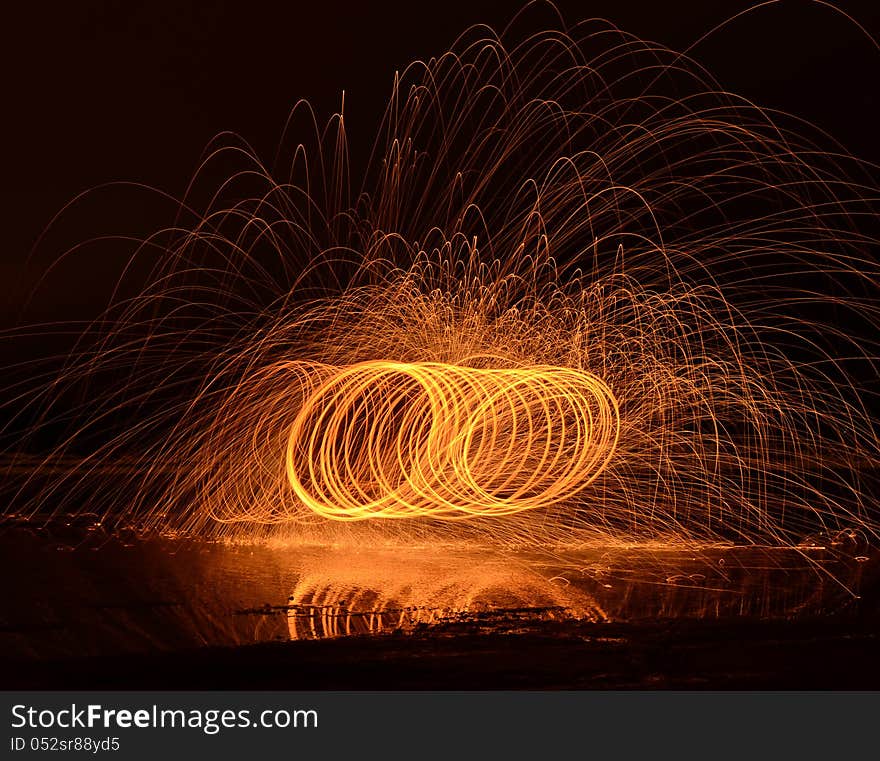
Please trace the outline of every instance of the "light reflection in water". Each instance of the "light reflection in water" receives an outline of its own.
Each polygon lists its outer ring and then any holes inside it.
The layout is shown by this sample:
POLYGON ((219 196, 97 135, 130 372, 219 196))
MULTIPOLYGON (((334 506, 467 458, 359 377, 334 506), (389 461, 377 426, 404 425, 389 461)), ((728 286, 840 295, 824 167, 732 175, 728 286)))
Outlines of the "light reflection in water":
POLYGON ((700 550, 628 548, 582 550, 556 554, 487 553, 472 549, 455 552, 376 550, 353 553, 336 551, 314 554, 301 564, 285 610, 291 640, 391 633, 475 631, 520 631, 549 622, 655 621, 665 619, 780 618, 826 615, 857 607, 863 576, 876 576, 877 562, 866 563, 853 547, 836 540, 824 546, 795 550, 717 547, 700 550))
POLYGON ((475 545, 451 547, 366 547, 275 544, 222 544, 53 526, 46 529, 18 528, 0 532, 0 559, 9 580, 0 621, 0 645, 8 658, 46 659, 213 646, 243 645, 276 640, 383 634, 397 632, 443 636, 461 632, 576 631, 578 622, 611 622, 633 624, 662 620, 763 619, 875 613, 880 556, 865 549, 855 536, 824 537, 802 551, 725 547, 694 548, 599 547, 540 553, 493 550, 475 545))
POLYGON ((505 559, 482 560, 454 555, 404 558, 389 552, 347 557, 330 557, 309 567, 298 579, 287 606, 288 626, 291 639, 304 639, 411 631, 440 624, 465 623, 473 626, 514 627, 519 623, 566 619, 597 621, 607 620, 605 613, 592 596, 560 579, 549 580, 542 574, 505 559))

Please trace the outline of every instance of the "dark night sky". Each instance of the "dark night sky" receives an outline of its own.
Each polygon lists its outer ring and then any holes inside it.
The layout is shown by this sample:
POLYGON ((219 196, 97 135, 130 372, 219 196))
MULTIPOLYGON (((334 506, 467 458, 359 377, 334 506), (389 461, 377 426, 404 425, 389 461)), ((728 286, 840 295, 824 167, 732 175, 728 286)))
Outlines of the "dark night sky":
MULTIPOLYGON (((134 180, 178 194, 183 190, 206 143, 219 131, 234 130, 270 159, 291 105, 301 96, 310 99, 324 117, 336 109, 345 88, 347 125, 355 152, 369 145, 395 71, 412 60, 442 53, 467 26, 478 21, 501 27, 519 4, 486 0, 446 0, 440 3, 389 2, 224 2, 79 0, 75 2, 23 3, 4 9, 4 196, 2 207, 6 235, 0 268, 4 291, 3 321, 7 323, 21 289, 17 284, 25 256, 54 213, 79 191, 109 180, 134 180)), ((839 14, 803 0, 758 10, 728 26, 694 51, 726 87, 768 105, 793 111, 829 130, 853 152, 879 162, 877 82, 880 78, 880 51, 839 14)), ((568 21, 600 15, 636 34, 680 49, 751 2, 584 0, 557 2, 568 21)), ((38 261, 48 261, 69 245, 93 235, 124 230, 146 235, 158 221, 128 199, 106 202, 101 207, 82 209, 72 225, 46 240, 38 261)), ((91 267, 71 267, 49 283, 34 317, 77 316, 103 285, 91 267)), ((840 3, 875 36, 880 38, 880 2, 840 3)))

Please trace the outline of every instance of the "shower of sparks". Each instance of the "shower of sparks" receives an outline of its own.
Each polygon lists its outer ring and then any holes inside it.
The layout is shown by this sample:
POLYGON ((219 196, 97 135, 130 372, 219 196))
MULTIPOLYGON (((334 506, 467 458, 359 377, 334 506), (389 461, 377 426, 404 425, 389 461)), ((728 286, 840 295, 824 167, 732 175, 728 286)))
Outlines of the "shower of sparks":
POLYGON ((876 169, 848 154, 809 125, 726 92, 693 60, 595 21, 518 37, 515 23, 499 37, 480 26, 464 34, 449 52, 399 73, 362 180, 352 181, 343 113, 320 129, 307 103, 294 107, 273 170, 236 139, 211 147, 173 226, 140 244, 129 265, 151 263, 151 279, 135 298, 120 298, 87 330, 61 370, 7 387, 10 514, 29 517, 88 511, 105 523, 218 538, 391 542, 470 539, 507 546, 544 546, 585 542, 718 542, 790 545, 815 532, 846 529, 875 538, 879 445, 873 410, 879 310, 876 169), (209 174, 235 160, 243 165, 198 205, 209 174), (57 444, 49 455, 32 454, 50 434, 57 444))

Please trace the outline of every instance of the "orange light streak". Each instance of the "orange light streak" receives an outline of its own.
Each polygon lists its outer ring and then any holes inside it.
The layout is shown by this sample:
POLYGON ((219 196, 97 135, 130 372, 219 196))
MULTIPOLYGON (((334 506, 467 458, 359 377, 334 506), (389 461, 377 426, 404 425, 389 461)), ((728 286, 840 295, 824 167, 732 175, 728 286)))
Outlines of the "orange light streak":
POLYGON ((343 521, 386 518, 501 516, 560 503, 580 492, 598 476, 614 453, 619 433, 619 411, 613 393, 599 377, 577 369, 543 366, 503 369, 479 369, 440 363, 409 363, 371 361, 336 370, 306 398, 291 428, 286 455, 286 472, 295 497, 320 516, 343 521))

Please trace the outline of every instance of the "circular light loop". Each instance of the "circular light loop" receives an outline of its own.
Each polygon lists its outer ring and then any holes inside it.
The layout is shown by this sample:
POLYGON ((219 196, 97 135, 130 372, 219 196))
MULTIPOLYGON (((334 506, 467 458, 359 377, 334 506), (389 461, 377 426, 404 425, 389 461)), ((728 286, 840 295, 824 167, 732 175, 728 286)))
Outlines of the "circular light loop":
POLYGON ((328 519, 346 521, 427 517, 445 519, 505 515, 549 506, 568 500, 594 480, 613 457, 619 434, 619 411, 612 390, 598 377, 582 370, 549 366, 482 369, 439 363, 410 363, 371 361, 333 370, 308 393, 290 429, 286 454, 286 475, 296 497, 312 511, 328 519))

